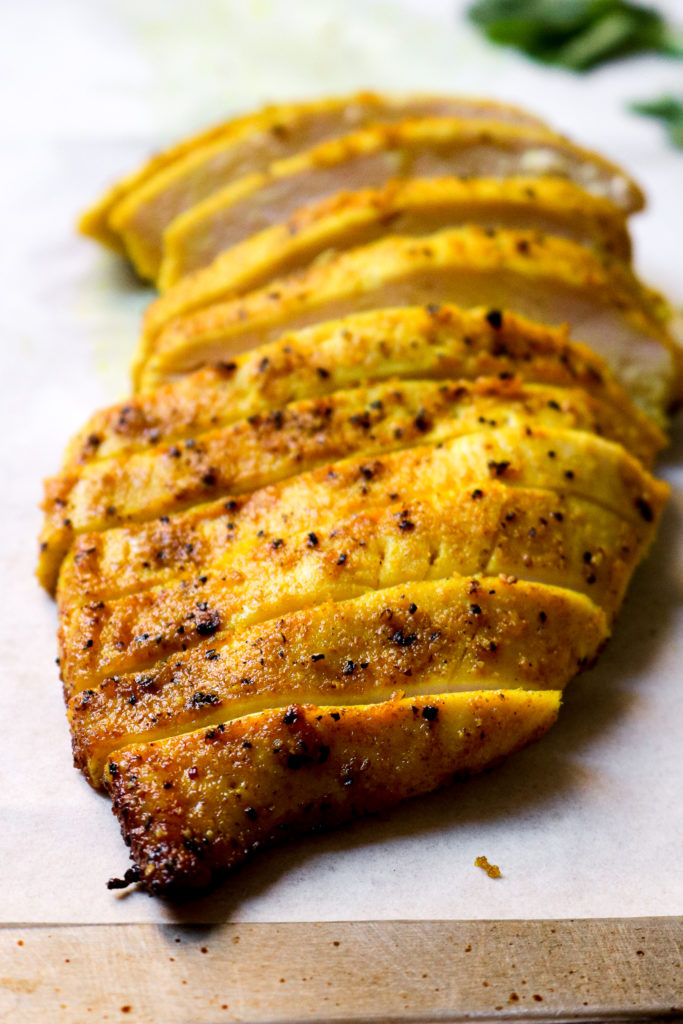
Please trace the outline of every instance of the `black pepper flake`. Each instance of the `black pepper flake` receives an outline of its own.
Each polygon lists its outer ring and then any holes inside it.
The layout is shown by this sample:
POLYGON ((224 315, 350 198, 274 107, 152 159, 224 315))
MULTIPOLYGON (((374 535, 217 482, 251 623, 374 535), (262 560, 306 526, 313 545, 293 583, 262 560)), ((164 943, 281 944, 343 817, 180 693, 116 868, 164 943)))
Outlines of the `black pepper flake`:
POLYGON ((491 310, 487 313, 485 318, 489 325, 495 329, 500 329, 502 325, 502 313, 498 310, 491 310))
POLYGON ((347 561, 348 555, 347 553, 341 553, 338 558, 336 564, 339 565, 343 565, 347 561))
POLYGON ((332 712, 331 711, 330 716, 334 721, 339 721, 341 716, 339 712, 332 712))
POLYGON ((583 554, 583 559, 584 563, 589 564, 591 563, 592 559, 592 553, 589 551, 585 551, 583 554))
POLYGON ((435 721, 438 716, 438 708, 434 706, 428 706, 423 707, 422 712, 422 716, 425 720, 430 721, 435 721))
POLYGON ((417 637, 416 633, 404 634, 402 630, 396 630, 393 634, 392 638, 393 642, 402 647, 409 647, 416 641, 417 637))
POLYGON ((318 367, 316 371, 318 375, 321 379, 327 379, 330 375, 330 371, 322 367, 318 367))
POLYGON ((366 669, 368 668, 370 663, 368 662, 361 662, 360 665, 361 669, 366 669))
POLYGON ((292 753, 288 755, 287 762, 287 768, 291 770, 298 770, 306 765, 311 763, 312 759, 310 755, 302 753, 292 753))
POLYGON ((84 649, 89 649, 93 647, 93 639, 89 639, 85 642, 83 650, 84 649))
POLYGON ((414 603, 409 604, 409 612, 410 614, 414 614, 417 610, 418 606, 414 603))
POLYGON ((312 662, 316 662, 325 659, 325 654, 315 654, 311 656, 311 660, 312 662))
POLYGON ((654 515, 652 507, 646 500, 641 497, 636 499, 635 504, 636 508, 643 519, 647 522, 652 522, 654 518, 654 515))
POLYGON ((307 536, 307 547, 312 548, 318 546, 319 542, 317 535, 313 532, 309 532, 307 536))
POLYGON ((112 778, 118 777, 119 772, 118 765, 114 762, 110 760, 108 767, 109 773, 112 778))
POLYGON ((294 708, 290 708, 285 713, 282 720, 284 724, 288 725, 292 724, 296 722, 299 716, 297 710, 294 708))
POLYGON ((415 527, 415 523, 405 518, 401 518, 398 523, 398 527, 401 531, 406 532, 412 531, 415 527))
POLYGON ((199 610, 204 611, 208 610, 208 603, 205 601, 201 601, 196 603, 196 606, 199 610))
POLYGON ((269 360, 268 357, 263 357, 260 361, 258 365, 258 372, 263 373, 267 368, 269 364, 269 360))
POLYGON ((189 702, 191 706, 198 708, 204 706, 212 706, 220 703, 220 699, 216 693, 208 693, 197 690, 191 697, 189 702))
POLYGON ((228 511, 234 511, 237 507, 238 504, 236 500, 230 499, 225 503, 224 508, 228 511))
POLYGON ((495 476, 499 477, 503 475, 510 465, 510 461, 504 460, 499 461, 491 460, 488 463, 488 468, 494 472, 495 476))
POLYGON ((479 488, 477 488, 471 492, 471 498, 474 500, 479 500, 484 496, 484 492, 479 488))
POLYGON ((171 446, 168 451, 168 455, 173 458, 180 458, 181 454, 180 449, 176 446, 171 446))
POLYGON ((323 764, 328 760, 330 753, 330 747, 326 745, 321 745, 319 749, 318 760, 317 764, 323 764))
POLYGON ((202 476, 202 482, 205 486, 210 487, 215 486, 216 482, 216 476, 215 471, 209 471, 202 476))
POLYGON ((197 623, 196 630, 199 635, 204 636, 209 636, 214 634, 220 627, 220 619, 217 612, 212 612, 210 618, 204 621, 197 623))
POLYGON ((217 660, 221 657, 215 649, 211 649, 206 652, 205 656, 205 660, 211 660, 209 661, 217 660))
POLYGON ((373 479, 374 473, 372 468, 368 466, 361 466, 359 471, 362 476, 367 480, 373 479))
POLYGON ((547 619, 547 614, 543 610, 539 612, 539 616, 538 616, 541 623, 545 623, 547 619))
POLYGON ((342 675, 348 675, 352 674, 355 670, 356 666, 355 662, 352 660, 348 660, 344 665, 342 671, 342 675))
POLYGON ((424 410, 420 410, 415 418, 414 423, 417 430, 421 432, 425 432, 429 430, 431 426, 430 420, 424 410))
POLYGON ((570 470, 566 470, 564 474, 565 478, 569 480, 575 479, 574 478, 574 471, 570 470))
POLYGON ((252 678, 246 677, 242 677, 240 681, 241 685, 251 685, 253 682, 252 678))
POLYGON ((429 303, 426 307, 426 311, 432 316, 436 315, 440 312, 441 308, 440 304, 433 303, 429 303))
POLYGON ((477 616, 482 614, 482 608, 477 604, 471 604, 469 610, 471 614, 477 616))
POLYGON ((596 578, 595 574, 592 574, 587 577, 587 582, 588 584, 592 584, 596 582, 596 578))
POLYGON ((441 637, 441 631, 436 631, 431 633, 429 638, 430 642, 433 642, 437 640, 441 637))
POLYGON ((251 806, 244 809, 244 813, 249 820, 253 821, 257 820, 259 816, 257 811, 251 806))
POLYGON ((283 546, 285 541, 281 538, 275 538, 271 543, 272 548, 277 549, 283 546))

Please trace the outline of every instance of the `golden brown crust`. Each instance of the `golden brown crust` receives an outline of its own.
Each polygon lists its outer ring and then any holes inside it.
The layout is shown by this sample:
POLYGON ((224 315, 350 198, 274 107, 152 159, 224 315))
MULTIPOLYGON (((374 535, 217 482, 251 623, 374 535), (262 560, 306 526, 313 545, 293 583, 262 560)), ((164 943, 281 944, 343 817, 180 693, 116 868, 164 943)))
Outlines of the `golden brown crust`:
POLYGON ((238 498, 210 503, 152 523, 81 536, 64 565, 60 585, 60 601, 95 600, 202 574, 204 567, 219 562, 228 548, 261 532, 263 538, 276 539, 285 527, 291 530, 331 529, 334 519, 397 501, 408 504, 429 495, 460 490, 483 491, 506 488, 543 490, 561 497, 575 497, 596 503, 638 526, 656 522, 668 494, 667 486, 651 477, 619 447, 582 433, 525 429, 521 431, 506 430, 460 438, 436 447, 425 445, 371 459, 351 458, 238 498))
POLYGON ((367 309, 444 301, 470 306, 488 303, 497 313, 503 308, 558 324, 569 321, 580 340, 605 353, 616 376, 647 413, 660 418, 679 387, 676 348, 661 319, 661 308, 655 306, 651 295, 623 265, 598 259, 594 253, 568 240, 524 231, 497 231, 493 236, 475 227, 444 230, 420 239, 393 236, 338 255, 326 263, 279 280, 268 287, 171 321, 155 339, 141 339, 134 366, 136 386, 145 391, 213 362, 233 359, 235 354, 274 339, 284 331, 367 309))
POLYGON ((173 146, 112 187, 97 204, 83 215, 78 226, 82 232, 117 249, 125 248, 141 276, 153 279, 159 264, 163 230, 175 216, 228 182, 249 172, 263 170, 271 163, 326 138, 345 133, 372 121, 395 121, 407 116, 444 115, 479 117, 530 124, 542 124, 538 119, 516 107, 473 98, 429 95, 389 96, 365 91, 342 97, 275 105, 238 117, 173 146))
POLYGON ((607 622, 601 610, 585 596, 546 585, 499 577, 457 578, 406 584, 343 602, 330 602, 277 618, 226 637, 216 637, 149 672, 113 676, 73 697, 69 703, 75 762, 95 786, 101 786, 106 759, 123 746, 164 738, 291 702, 355 704, 386 700, 395 694, 436 693, 492 688, 562 689, 578 670, 592 663, 607 636, 607 622))
MULTIPOLYGON (((426 117, 394 124, 377 125, 334 139, 274 163, 260 173, 249 174, 220 189, 176 218, 164 233, 164 246, 168 254, 162 288, 177 281, 182 275, 207 265, 221 252, 291 216, 304 204, 333 195, 341 190, 352 191, 367 187, 381 188, 398 178, 428 179, 449 176, 473 179, 488 178, 500 180, 525 176, 533 180, 554 176, 573 182, 585 192, 610 201, 626 213, 641 208, 644 199, 637 186, 618 168, 543 127, 482 120, 426 117)), ((472 203, 472 223, 478 223, 476 195, 472 203)), ((437 226, 448 226, 447 216, 437 226)), ((516 226, 541 227, 540 223, 516 226)), ((494 221, 489 227, 502 226, 494 221)), ((535 208, 541 213, 542 202, 535 208)))
POLYGON ((298 705, 262 713, 180 737, 125 749, 108 766, 108 784, 122 829, 143 884, 152 892, 175 892, 206 887, 217 875, 239 863, 250 851, 297 834, 388 807, 403 799, 433 790, 457 777, 481 771, 527 743, 540 737, 556 720, 560 697, 558 691, 533 692, 515 690, 419 697, 356 707, 298 705))
POLYGON ((56 562, 59 546, 67 545, 78 535, 171 514, 220 495, 236 495, 296 475, 324 463, 357 453, 371 456, 421 443, 434 443, 475 432, 530 423, 541 426, 588 431, 623 443, 633 454, 648 463, 652 461, 651 437, 643 434, 639 418, 595 400, 580 389, 560 389, 505 380, 481 378, 474 382, 391 382, 370 388, 336 392, 323 398, 296 402, 277 410, 196 435, 182 442, 152 446, 143 451, 96 461, 46 481, 45 507, 47 515, 40 539, 56 562))
POLYGON ((152 392, 129 397, 126 401, 95 414, 68 445, 64 469, 100 458, 146 449, 161 442, 187 438, 240 419, 281 408, 291 402, 392 379, 474 380, 478 377, 518 377, 526 381, 563 387, 581 387, 597 400, 609 404, 634 420, 655 451, 666 442, 663 434, 632 402, 598 355, 585 346, 568 342, 566 329, 543 326, 506 311, 497 327, 490 322, 488 309, 465 310, 445 304, 437 306, 373 310, 283 335, 280 339, 238 356, 232 361, 207 368, 152 392))
MULTIPOLYGON (((347 460, 256 495, 251 510, 247 499, 242 511, 269 510, 265 519, 256 514, 251 532, 236 535, 232 506, 221 546, 200 575, 174 577, 170 565, 174 557, 188 558, 175 543, 147 559, 150 569, 161 561, 172 573, 162 585, 102 599, 67 575, 59 592, 62 671, 67 693, 88 687, 107 674, 145 668, 222 630, 237 628, 329 599, 342 600, 408 580, 488 570, 548 580, 581 589, 595 586, 609 615, 615 610, 634 564, 647 547, 668 490, 616 446, 583 433, 525 429, 502 429, 388 455, 368 465, 361 460, 347 460), (596 529, 600 515, 581 515, 566 526, 541 514, 513 522, 502 535, 497 518, 486 519, 486 504, 479 505, 479 494, 493 479, 517 487, 544 482, 546 490, 579 495, 637 527, 622 535, 613 527, 601 528, 591 545, 581 528, 596 529), (304 509, 317 529, 327 508, 328 535, 310 542, 311 525, 297 527, 297 515, 304 509)), ((97 555, 96 542, 82 553, 75 551, 71 566, 97 555)))

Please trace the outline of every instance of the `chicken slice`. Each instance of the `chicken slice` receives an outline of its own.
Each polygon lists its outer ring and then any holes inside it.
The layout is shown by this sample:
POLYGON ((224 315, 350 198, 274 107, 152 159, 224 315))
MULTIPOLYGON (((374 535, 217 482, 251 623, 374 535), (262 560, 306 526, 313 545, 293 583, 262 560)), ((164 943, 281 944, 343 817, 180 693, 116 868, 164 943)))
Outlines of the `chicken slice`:
POLYGON ((114 222, 120 219, 127 225, 130 236, 135 238, 132 255, 142 276, 155 277, 160 257, 163 231, 173 218, 230 181, 249 173, 265 170, 270 163, 312 146, 321 141, 360 128, 372 121, 391 122, 414 116, 444 116, 493 119, 515 123, 542 125, 540 120, 516 107, 473 98, 426 95, 388 96, 365 92, 331 99, 274 105, 220 124, 182 142, 155 156, 138 170, 117 183, 81 218, 79 226, 82 232, 119 251, 126 249, 114 222))
POLYGON ((283 530, 311 532, 316 541, 341 518, 392 503, 400 503, 403 509, 432 494, 463 491, 461 514, 469 521, 483 514, 482 500, 493 500, 499 489, 545 491, 559 502, 538 515, 562 521, 570 513, 580 518, 580 508, 562 506, 562 501, 576 498, 600 506, 639 528, 639 543, 647 544, 667 498, 668 486, 652 477, 620 447, 583 433, 525 427, 520 430, 503 429, 454 439, 437 446, 423 446, 368 459, 356 457, 330 465, 238 498, 209 503, 150 523, 79 536, 64 564, 59 582, 59 605, 89 603, 182 580, 201 581, 208 567, 219 565, 233 547, 259 539, 265 547, 282 537, 283 530))
POLYGON ((203 889, 258 848, 319 827, 335 825, 363 814, 383 810, 403 800, 483 770, 542 735, 556 720, 560 699, 558 691, 493 691, 421 696, 356 707, 301 705, 261 712, 204 730, 154 743, 132 746, 117 753, 107 768, 107 782, 124 835, 144 886, 153 893, 203 889))
POLYGON ((293 476, 324 463, 360 453, 370 456, 423 443, 433 443, 479 431, 527 424, 589 431, 622 443, 637 457, 653 461, 652 437, 642 433, 639 421, 630 419, 628 413, 597 401, 580 389, 566 389, 481 378, 475 382, 404 381, 338 392, 326 397, 295 402, 281 409, 196 435, 185 442, 159 445, 131 454, 99 460, 46 481, 45 507, 51 510, 41 534, 42 551, 56 564, 76 535, 157 518, 221 495, 244 493, 293 476))
POLYGON ((395 694, 439 693, 493 688, 562 689, 578 670, 592 663, 609 634, 604 614, 588 597, 552 586, 499 577, 453 578, 447 580, 409 583, 342 602, 326 603, 282 616, 231 635, 210 640, 149 672, 113 676, 71 698, 68 709, 76 764, 96 788, 102 785, 105 762, 114 752, 133 743, 154 741, 293 702, 317 704, 333 700, 344 705, 385 701, 395 694), (471 614, 474 603, 481 611, 471 614))
MULTIPOLYGON (((205 254, 186 247, 184 233, 173 226, 167 232, 158 285, 166 294, 151 304, 144 327, 154 336, 169 319, 263 286, 276 277, 296 271, 332 254, 392 234, 421 236, 445 228, 471 223, 486 228, 532 229, 569 238, 628 262, 632 251, 624 213, 609 200, 595 196, 571 182, 558 178, 461 179, 451 177, 428 179, 394 179, 383 187, 341 192, 297 209, 287 220, 281 220, 207 260, 205 254)), ((221 239, 212 236, 211 249, 217 249, 221 239)))
POLYGON ((95 460, 145 450, 158 443, 184 440, 215 428, 279 409, 292 402, 326 396, 338 391, 383 381, 404 379, 471 380, 481 376, 522 380, 561 387, 582 388, 596 400, 615 409, 615 418, 626 416, 639 426, 643 445, 656 452, 667 441, 656 425, 633 405, 623 388, 614 380, 603 359, 585 346, 568 342, 566 328, 550 328, 506 311, 500 325, 492 326, 484 309, 466 310, 444 304, 438 309, 418 307, 365 312, 291 333, 235 358, 233 362, 216 364, 156 390, 127 398, 124 402, 95 413, 67 447, 63 469, 72 469, 95 460))
POLYGON ((175 651, 184 650, 225 629, 236 629, 326 600, 343 600, 405 581, 490 571, 561 585, 595 594, 610 615, 617 609, 630 573, 649 545, 668 489, 629 461, 620 448, 591 436, 568 431, 525 430, 504 429, 458 439, 439 447, 400 453, 403 474, 412 468, 413 493, 386 496, 386 480, 375 480, 374 466, 360 466, 367 492, 351 496, 351 511, 344 516, 334 474, 321 496, 330 509, 328 530, 300 530, 281 519, 276 536, 266 534, 264 519, 256 533, 230 540, 233 530, 227 529, 222 553, 201 574, 104 600, 60 585, 58 596, 60 616, 60 663, 67 692, 88 687, 108 674, 147 668, 175 651), (486 488, 469 484, 502 478, 519 479, 524 460, 518 450, 529 431, 528 447, 543 446, 548 478, 560 493, 590 489, 583 497, 613 513, 626 524, 623 529, 590 510, 565 523, 531 501, 512 512, 512 518, 501 523, 495 504, 479 504, 486 488), (515 461, 500 454, 516 449, 515 461))
POLYGON ((622 265, 608 263, 569 240, 522 231, 497 231, 493 237, 478 227, 445 230, 419 239, 393 236, 341 254, 325 264, 282 279, 264 289, 171 321, 155 340, 142 339, 133 371, 138 389, 149 390, 210 363, 230 360, 238 353, 275 338, 283 331, 373 308, 447 302, 468 306, 489 306, 493 326, 502 323, 501 310, 509 310, 549 324, 569 323, 573 336, 603 355, 613 372, 643 410, 660 421, 680 392, 680 351, 666 331, 659 307, 654 306, 651 294, 622 265))
MULTIPOLYGON (((629 213, 641 208, 644 200, 637 186, 620 169, 595 154, 576 147, 562 137, 544 128, 499 122, 448 118, 424 118, 391 125, 375 125, 350 135, 335 139, 271 165, 265 172, 244 177, 187 210, 170 224, 164 236, 164 248, 168 246, 172 260, 181 252, 182 264, 164 284, 171 284, 180 275, 209 265, 219 253, 291 217, 301 206, 343 192, 382 187, 393 180, 403 178, 425 179, 451 177, 500 179, 522 176, 533 178, 555 177, 567 180, 629 213)), ((118 225, 126 239, 125 227, 118 225)))
POLYGON ((343 601, 410 582, 481 573, 507 575, 566 588, 591 596, 612 622, 634 568, 649 546, 653 531, 619 518, 616 514, 584 501, 570 520, 547 518, 553 503, 544 495, 512 495, 501 520, 495 499, 478 506, 469 491, 426 496, 408 506, 397 503, 334 519, 333 530, 316 533, 317 543, 311 546, 309 534, 285 530, 275 539, 256 538, 228 547, 222 558, 196 578, 80 605, 60 599, 60 664, 67 694, 89 688, 109 675, 152 669, 160 660, 202 644, 214 637, 329 601, 343 601))

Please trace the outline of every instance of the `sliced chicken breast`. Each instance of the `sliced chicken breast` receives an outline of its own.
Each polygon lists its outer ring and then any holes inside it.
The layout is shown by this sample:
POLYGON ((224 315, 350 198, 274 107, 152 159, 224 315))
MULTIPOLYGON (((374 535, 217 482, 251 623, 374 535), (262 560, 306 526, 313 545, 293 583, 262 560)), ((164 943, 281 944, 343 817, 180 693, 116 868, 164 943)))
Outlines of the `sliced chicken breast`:
POLYGON ((68 445, 63 468, 71 471, 94 460, 137 452, 165 442, 184 441, 201 433, 248 418, 275 412, 291 402, 327 396, 337 391, 392 380, 473 380, 480 376, 583 389, 598 402, 614 407, 616 419, 627 417, 638 429, 644 462, 646 448, 655 454, 667 441, 655 424, 634 406, 624 389, 613 378, 603 359, 585 346, 568 342, 566 328, 545 327, 507 311, 494 328, 485 309, 465 310, 445 304, 438 309, 419 307, 373 310, 292 332, 227 362, 219 363, 151 392, 142 393, 94 414, 68 445))
POLYGON ((384 186, 395 178, 425 179, 449 176, 474 178, 543 177, 565 178, 594 195, 609 200, 627 213, 641 208, 644 200, 636 184, 614 165, 543 128, 500 122, 446 118, 424 118, 391 125, 373 125, 359 132, 330 141, 270 166, 266 171, 240 179, 197 204, 170 224, 163 239, 172 256, 182 253, 182 270, 186 273, 210 264, 220 252, 292 216, 303 205, 345 191, 384 186))
POLYGON ((560 178, 546 178, 472 179, 447 178, 394 180, 382 188, 339 193, 296 210, 290 218, 255 234, 218 255, 206 268, 193 271, 194 254, 183 245, 183 236, 170 228, 166 236, 165 252, 158 283, 165 295, 152 303, 145 317, 145 330, 154 336, 169 319, 260 287, 277 277, 303 268, 334 253, 390 235, 420 235, 469 223, 488 228, 531 229, 570 238, 628 263, 632 251, 624 215, 616 205, 560 178))
POLYGON ((155 278, 160 256, 163 231, 173 218, 236 178, 266 169, 270 163, 312 146, 321 141, 359 128, 374 121, 389 122, 417 116, 449 116, 471 118, 489 118, 516 123, 541 124, 539 119, 516 107, 476 98, 427 95, 392 96, 363 92, 329 99, 275 105, 219 124, 162 152, 116 184, 82 217, 79 225, 82 232, 120 251, 126 250, 116 223, 125 223, 127 239, 132 245, 130 255, 142 277, 155 278))
POLYGON ((170 322, 154 341, 142 338, 134 369, 138 389, 149 390, 210 363, 231 360, 235 355, 277 337, 282 331, 372 308, 426 304, 454 303, 466 306, 489 306, 493 323, 502 323, 501 310, 507 309, 549 324, 569 323, 572 335, 601 354, 639 407, 660 422, 680 393, 680 351, 667 333, 662 311, 649 293, 623 265, 606 261, 568 240, 522 231, 498 231, 493 235, 473 226, 442 231, 423 238, 392 237, 343 253, 323 265, 283 278, 263 289, 170 322))
POLYGON ((107 765, 107 786, 136 866, 135 875, 151 893, 170 893, 204 888, 256 849, 317 828, 388 808, 405 798, 436 789, 458 777, 482 771, 547 731, 558 715, 560 692, 512 690, 410 697, 373 705, 343 706, 291 705, 287 710, 267 711, 156 744, 141 744, 124 749, 107 765))
POLYGON ((106 761, 115 751, 133 743, 154 741, 295 702, 318 703, 334 700, 343 705, 384 701, 399 693, 441 693, 493 688, 562 689, 580 668, 591 663, 608 636, 604 614, 587 597, 552 586, 491 577, 457 578, 408 584, 339 603, 327 603, 273 620, 224 639, 208 639, 205 647, 183 653, 149 675, 135 673, 109 678, 94 689, 80 692, 68 705, 76 761, 94 786, 101 786, 106 761), (470 611, 474 602, 481 610, 476 617, 470 611))

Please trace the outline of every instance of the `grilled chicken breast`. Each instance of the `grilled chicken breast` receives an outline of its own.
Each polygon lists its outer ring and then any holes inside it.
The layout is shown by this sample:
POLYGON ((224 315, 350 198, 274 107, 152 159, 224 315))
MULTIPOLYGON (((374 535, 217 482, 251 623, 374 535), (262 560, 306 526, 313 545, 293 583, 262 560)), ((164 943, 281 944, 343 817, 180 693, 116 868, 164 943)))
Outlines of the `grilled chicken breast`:
POLYGON ((108 763, 107 774, 115 810, 138 867, 138 876, 151 892, 170 892, 207 887, 219 874, 241 862, 249 852, 292 835, 392 806, 397 802, 483 770, 546 732, 556 719, 561 695, 557 692, 497 691, 414 697, 355 707, 292 705, 286 710, 268 711, 172 739, 129 747, 108 763))
POLYGON ((639 406, 658 420, 680 393, 680 354, 667 332, 662 312, 651 295, 623 265, 610 263, 568 240, 521 231, 498 231, 493 237, 477 227, 446 230, 418 239, 395 236, 343 253, 324 264, 281 279, 247 295, 171 321, 153 341, 143 335, 135 362, 135 379, 140 390, 149 390, 209 363, 231 360, 235 354, 277 337, 283 331, 373 308, 449 302, 466 306, 489 306, 497 323, 503 308, 552 324, 570 323, 572 336, 599 352, 639 406))
MULTIPOLYGON (((335 139, 271 165, 266 171, 244 177, 197 204, 170 224, 163 239, 173 254, 182 253, 183 274, 207 265, 223 250, 293 215, 300 205, 345 191, 382 186, 397 178, 429 179, 449 176, 471 178, 556 177, 574 182, 590 194, 609 200, 628 213, 641 208, 643 200, 638 188, 616 167, 544 128, 502 122, 448 118, 426 118, 405 121, 396 125, 375 125, 350 135, 335 139)), ((165 276, 166 285, 178 278, 165 276)))
POLYGON ((666 413, 681 394, 680 354, 669 332, 671 310, 632 273, 625 214, 642 205, 641 192, 618 168, 574 146, 522 112, 464 98, 359 96, 276 107, 228 122, 165 152, 116 187, 83 218, 82 230, 129 254, 142 275, 172 286, 148 311, 136 360, 137 395, 94 415, 70 443, 60 472, 46 482, 39 576, 58 603, 60 667, 77 765, 94 787, 108 790, 135 863, 123 879, 169 895, 205 888, 260 846, 381 808, 485 768, 542 735, 556 718, 563 688, 594 661, 610 633, 631 576, 652 542, 669 490, 649 472, 665 438, 666 413))
POLYGON ((531 229, 568 238, 628 262, 632 250, 623 212, 614 204, 560 178, 459 179, 449 178, 393 180, 383 188, 368 188, 355 192, 344 191, 297 209, 290 218, 254 234, 220 254, 204 269, 194 270, 194 251, 185 247, 183 233, 172 228, 165 234, 165 253, 159 276, 159 287, 168 293, 151 305, 145 319, 145 329, 153 336, 172 318, 263 286, 279 275, 290 273, 335 253, 391 234, 425 236, 444 227, 475 224, 491 230, 500 228, 531 229))
POLYGON ((180 440, 260 414, 267 414, 299 400, 328 396, 335 392, 391 380, 475 380, 479 377, 521 380, 560 387, 581 388, 596 400, 613 408, 615 419, 625 416, 637 423, 643 445, 648 445, 653 453, 666 443, 661 430, 633 405, 623 387, 614 380, 603 359, 586 346, 568 341, 566 327, 552 328, 528 320, 506 310, 504 317, 491 317, 488 309, 465 310, 445 303, 438 306, 371 310, 282 335, 279 339, 150 392, 140 393, 94 415, 68 446, 63 469, 114 455, 140 451, 158 443, 180 440))
POLYGON ((417 95, 401 97, 362 92, 339 98, 276 105, 217 125, 162 152, 111 188, 81 219, 80 226, 82 232, 118 250, 126 250, 141 276, 154 279, 159 264, 163 231, 176 216, 238 177, 265 170, 272 162, 374 121, 389 122, 417 116, 445 116, 489 119, 524 124, 542 124, 537 118, 513 106, 465 97, 417 95))
POLYGON ((73 696, 68 703, 76 763, 95 787, 103 786, 106 760, 120 749, 134 743, 154 741, 292 703, 372 703, 390 700, 391 696, 464 692, 488 688, 563 689, 578 669, 591 665, 608 634, 605 615, 589 597, 548 585, 497 577, 455 578, 409 583, 341 602, 326 602, 210 641, 157 666, 154 672, 119 674, 73 696), (475 617, 471 609, 476 603, 480 609, 475 617))

